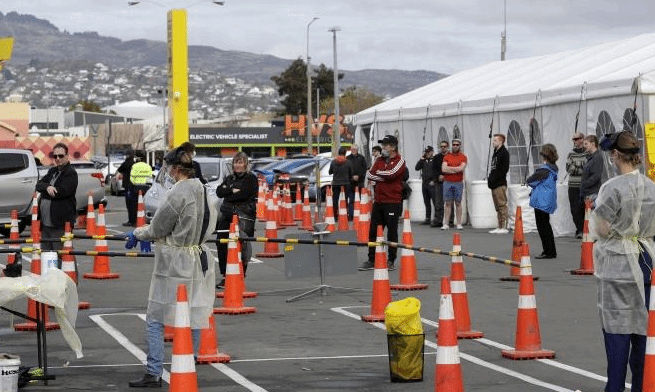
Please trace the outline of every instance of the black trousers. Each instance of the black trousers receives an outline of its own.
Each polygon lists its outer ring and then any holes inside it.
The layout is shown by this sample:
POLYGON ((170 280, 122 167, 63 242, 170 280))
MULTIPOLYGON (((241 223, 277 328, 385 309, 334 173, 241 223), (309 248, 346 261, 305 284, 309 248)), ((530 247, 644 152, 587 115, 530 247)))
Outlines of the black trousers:
MULTIPOLYGON (((255 217, 243 217, 239 216, 239 236, 254 237, 255 225, 255 217)), ((219 268, 220 272, 223 277, 226 275, 227 255, 228 251, 228 245, 223 243, 217 243, 217 254, 219 261, 219 268)), ((245 275, 252 252, 251 242, 240 241, 241 243, 241 259, 245 275)), ((217 230, 229 230, 233 215, 223 214, 218 223, 217 230)), ((217 235, 217 239, 228 239, 229 233, 225 232, 219 232, 217 235)))
MULTIPOLYGON (((425 221, 430 222, 432 217, 432 205, 434 205, 435 211, 435 221, 438 214, 438 209, 436 195, 436 186, 430 186, 429 183, 422 183, 422 194, 426 212, 425 217, 425 221)), ((442 210, 441 215, 443 215, 443 202, 441 208, 442 210)), ((441 223, 441 221, 438 222, 441 223)))
POLYGON ((550 222, 550 214, 535 208, 534 210, 537 229, 542 243, 543 253, 549 256, 556 256, 557 254, 555 244, 553 231, 550 222))
POLYGON ((570 206, 570 210, 572 215, 573 221, 576 228, 576 233, 582 233, 583 229, 585 211, 584 204, 580 197, 580 187, 568 187, 568 194, 570 206))
MULTIPOLYGON (((372 208, 369 235, 369 242, 376 242, 377 232, 377 226, 382 224, 382 227, 387 229, 387 241, 394 242, 398 242, 398 222, 402 212, 402 203, 374 203, 372 208)), ((396 262, 397 254, 397 248, 393 247, 388 247, 388 263, 396 262)), ((368 247, 368 261, 374 262, 375 258, 375 247, 368 247)))
POLYGON ((136 222, 138 195, 134 187, 133 186, 125 187, 124 192, 125 202, 128 215, 128 222, 135 224, 136 222))

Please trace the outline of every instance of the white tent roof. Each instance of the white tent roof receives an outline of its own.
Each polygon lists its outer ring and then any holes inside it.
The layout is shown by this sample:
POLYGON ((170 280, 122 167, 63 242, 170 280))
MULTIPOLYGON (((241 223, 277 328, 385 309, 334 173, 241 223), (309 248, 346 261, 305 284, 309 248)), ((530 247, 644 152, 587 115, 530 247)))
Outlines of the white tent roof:
POLYGON ((357 114, 355 123, 360 124, 404 118, 437 117, 459 113, 490 112, 496 100, 497 110, 523 109, 535 105, 535 98, 542 105, 580 100, 582 89, 586 98, 620 95, 634 93, 633 84, 638 77, 637 87, 641 93, 655 93, 655 34, 646 34, 631 38, 580 49, 522 59, 494 62, 450 76, 367 109, 357 114))

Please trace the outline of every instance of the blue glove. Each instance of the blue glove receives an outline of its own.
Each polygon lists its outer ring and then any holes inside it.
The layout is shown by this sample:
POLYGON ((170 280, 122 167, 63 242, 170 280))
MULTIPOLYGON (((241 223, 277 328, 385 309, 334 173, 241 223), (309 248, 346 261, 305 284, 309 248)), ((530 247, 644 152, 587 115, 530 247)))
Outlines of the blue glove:
POLYGON ((149 241, 140 241, 140 248, 141 252, 150 253, 151 251, 151 242, 149 241))
POLYGON ((138 241, 138 240, 134 234, 133 232, 130 232, 125 234, 127 242, 126 241, 125 248, 127 249, 131 249, 135 247, 138 241))

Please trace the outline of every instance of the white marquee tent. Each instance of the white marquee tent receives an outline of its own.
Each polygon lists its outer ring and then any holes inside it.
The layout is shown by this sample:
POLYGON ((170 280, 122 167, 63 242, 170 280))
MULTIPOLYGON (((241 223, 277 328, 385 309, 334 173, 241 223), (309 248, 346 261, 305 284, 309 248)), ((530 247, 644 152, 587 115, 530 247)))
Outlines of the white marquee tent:
MULTIPOLYGON (((490 145, 489 132, 505 134, 512 162, 508 179, 510 185, 510 209, 513 216, 516 205, 522 205, 525 229, 534 228, 532 211, 527 211, 528 188, 522 184, 538 163, 538 151, 543 143, 553 143, 557 148, 560 157, 557 163, 559 168, 558 209, 551 220, 556 236, 571 235, 574 231, 569 209, 565 160, 572 147, 571 138, 579 118, 578 132, 600 136, 628 127, 636 133, 643 145, 644 123, 655 122, 655 33, 575 50, 523 59, 494 62, 456 74, 387 101, 358 113, 355 117, 356 139, 365 152, 386 134, 397 134, 401 144, 401 153, 405 158, 413 180, 419 178, 419 173, 413 170, 424 146, 459 137, 469 162, 466 175, 470 221, 476 226, 475 218, 480 216, 478 227, 493 226, 495 213, 491 199, 472 200, 484 191, 490 145)), ((410 209, 417 219, 422 219, 424 210, 419 184, 410 201, 410 209)))

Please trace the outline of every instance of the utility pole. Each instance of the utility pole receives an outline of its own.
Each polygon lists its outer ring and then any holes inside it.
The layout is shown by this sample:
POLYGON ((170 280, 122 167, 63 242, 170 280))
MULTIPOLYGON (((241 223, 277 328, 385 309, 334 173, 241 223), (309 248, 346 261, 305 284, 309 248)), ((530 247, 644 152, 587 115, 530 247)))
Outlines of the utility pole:
POLYGON ((506 49, 506 0, 504 0, 503 16, 504 18, 504 28, 502 32, 501 33, 501 61, 505 61, 506 49))
POLYGON ((338 78, 337 55, 337 39, 336 35, 337 31, 341 31, 339 27, 334 27, 328 31, 333 33, 333 45, 334 67, 334 114, 335 118, 332 126, 333 132, 332 155, 336 157, 340 148, 340 123, 339 119, 340 115, 339 110, 339 89, 338 78))
POLYGON ((320 18, 314 17, 307 25, 307 41, 306 64, 307 68, 306 72, 307 82, 307 115, 306 122, 307 130, 306 134, 308 146, 308 154, 313 156, 312 135, 312 126, 313 121, 311 103, 311 72, 309 50, 309 28, 311 24, 320 18))

